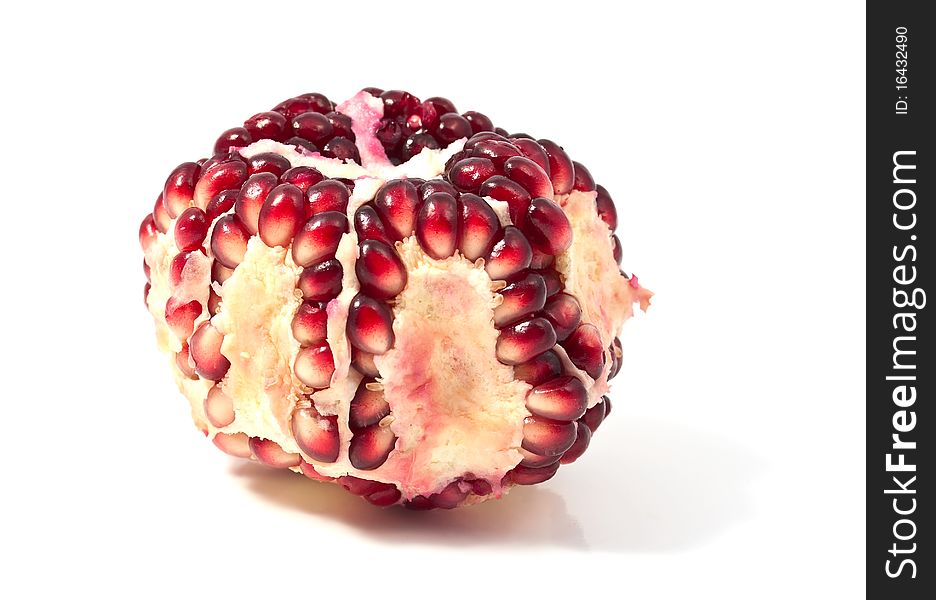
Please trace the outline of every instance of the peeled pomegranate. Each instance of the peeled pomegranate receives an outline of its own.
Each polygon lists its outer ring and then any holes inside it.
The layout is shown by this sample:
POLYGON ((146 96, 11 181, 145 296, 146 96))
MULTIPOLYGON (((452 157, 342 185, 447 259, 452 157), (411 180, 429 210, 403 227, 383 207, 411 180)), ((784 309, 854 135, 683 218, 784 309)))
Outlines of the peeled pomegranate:
POLYGON ((405 91, 366 89, 338 106, 316 92, 291 98, 219 135, 211 158, 182 163, 172 171, 139 233, 145 257, 145 302, 156 323, 157 340, 198 427, 224 452, 340 485, 376 505, 402 504, 415 509, 452 508, 503 495, 511 486, 541 483, 582 455, 611 406, 606 394, 621 365, 619 330, 638 302, 645 310, 652 294, 619 269, 621 245, 614 233, 618 219, 609 193, 555 142, 508 134, 479 112, 457 113, 452 102, 439 96, 422 101, 405 91))

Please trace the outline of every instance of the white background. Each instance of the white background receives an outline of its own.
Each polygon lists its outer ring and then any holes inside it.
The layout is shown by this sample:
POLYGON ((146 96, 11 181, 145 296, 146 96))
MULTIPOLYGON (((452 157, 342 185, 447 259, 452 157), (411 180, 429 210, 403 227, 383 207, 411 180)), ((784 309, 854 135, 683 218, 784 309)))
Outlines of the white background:
POLYGON ((146 4, 107 9, 74 2, 67 8, 19 3, 5 10, 2 49, 2 312, 2 485, 0 525, 0 597, 210 597, 623 598, 722 598, 857 597, 863 587, 864 493, 864 7, 854 2, 787 2, 781 7, 744 2, 580 3, 387 3, 373 9, 356 3, 146 4), (518 489, 501 502, 449 512, 378 511, 334 488, 226 458, 196 431, 157 351, 144 305, 137 227, 175 164, 206 155, 218 132, 294 94, 318 90, 339 101, 366 85, 451 97, 461 110, 477 109, 507 128, 557 139, 611 191, 620 211, 625 262, 657 295, 651 310, 625 325, 625 365, 613 394, 614 412, 583 459, 541 487, 518 489))

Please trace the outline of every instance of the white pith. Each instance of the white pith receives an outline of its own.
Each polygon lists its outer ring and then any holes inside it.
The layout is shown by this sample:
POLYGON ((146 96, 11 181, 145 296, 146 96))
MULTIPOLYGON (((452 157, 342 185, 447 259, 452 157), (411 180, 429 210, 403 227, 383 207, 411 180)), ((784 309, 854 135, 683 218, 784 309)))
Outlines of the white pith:
MULTIPOLYGON (((350 345, 344 332, 349 304, 359 288, 353 271, 358 251, 354 228, 342 237, 336 257, 344 268, 343 292, 328 304, 327 339, 337 366, 329 388, 311 394, 316 407, 322 414, 338 414, 341 448, 337 462, 322 463, 303 456, 320 474, 335 477, 347 474, 396 485, 406 498, 438 492, 456 478, 468 473, 491 482, 498 496, 501 477, 519 463, 527 384, 513 379, 513 368, 498 363, 493 352, 498 333, 493 324, 493 309, 501 300, 485 270, 457 255, 439 262, 426 256, 412 237, 396 245, 409 274, 407 286, 393 304, 396 344, 387 354, 375 358, 393 417, 390 428, 399 437, 395 449, 383 465, 372 471, 357 471, 347 458, 351 434, 347 424, 349 405, 362 376, 350 366, 350 345)), ((220 387, 234 402, 235 421, 220 430, 209 423, 202 404, 214 382, 188 379, 176 366, 174 353, 182 346, 165 321, 165 306, 170 294, 168 275, 172 257, 179 252, 172 241, 172 222, 166 234, 159 234, 146 253, 152 284, 147 303, 155 321, 159 348, 167 354, 177 385, 190 402, 194 423, 211 437, 219 433, 242 433, 276 442, 287 452, 300 453, 290 429, 290 414, 310 391, 291 372, 300 344, 291 336, 291 320, 303 297, 296 286, 301 271, 286 248, 268 248, 257 236, 251 237, 245 257, 229 279, 214 289, 222 298, 220 310, 211 322, 225 335, 222 353, 232 364, 220 387)), ((573 224, 573 246, 555 261, 568 293, 580 299, 584 321, 596 324, 607 347, 630 315, 641 291, 630 287, 613 261, 608 229, 595 210, 595 193, 574 193, 556 198, 573 224)), ((312 166, 326 176, 352 179, 356 183, 348 209, 349 223, 358 207, 370 200, 385 181, 398 178, 439 178, 449 157, 464 147, 462 139, 441 150, 424 150, 408 162, 395 167, 368 150, 355 120, 363 166, 296 151, 294 147, 263 139, 239 151, 247 158, 266 151, 286 157, 293 166, 312 166)), ((184 288, 206 307, 210 272, 199 261, 197 270, 183 274, 184 288)), ((606 391, 610 359, 597 382, 576 369, 589 390, 589 407, 595 404, 606 391)), ((383 108, 364 97, 356 104, 341 105, 372 120, 383 108)), ((510 223, 506 204, 487 198, 503 225, 510 223)), ((205 307, 195 326, 210 318, 205 307)), ((555 347, 562 359, 574 370, 561 347, 555 347)))

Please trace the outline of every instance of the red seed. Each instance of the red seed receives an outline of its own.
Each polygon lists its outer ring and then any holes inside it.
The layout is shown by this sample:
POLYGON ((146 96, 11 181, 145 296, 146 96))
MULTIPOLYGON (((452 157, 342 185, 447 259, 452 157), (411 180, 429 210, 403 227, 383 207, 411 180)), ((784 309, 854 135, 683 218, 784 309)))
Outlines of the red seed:
POLYGON ((265 465, 276 468, 289 468, 299 466, 302 461, 300 454, 286 453, 280 445, 273 441, 257 437, 251 437, 249 441, 249 447, 258 460, 265 465))
POLYGON ((205 213, 201 209, 194 207, 190 207, 181 213, 175 222, 174 237, 176 246, 182 251, 194 250, 201 247, 207 233, 209 222, 205 213))
POLYGON ((616 208, 607 190, 601 185, 597 185, 595 189, 597 193, 596 202, 596 209, 600 217, 608 226, 612 232, 616 230, 618 223, 618 218, 616 208))
MULTIPOLYGON (((534 140, 527 138, 518 138, 511 141, 520 151, 523 155, 539 165, 544 172, 549 176, 550 174, 550 165, 548 156, 544 148, 534 140)), ((551 192, 548 197, 552 197, 551 192)))
POLYGON ((465 193, 458 198, 458 209, 459 213, 458 226, 458 248, 462 255, 469 260, 473 261, 488 254, 491 250, 500 229, 500 225, 497 215, 488 203, 478 195, 465 193))
POLYGON ((568 464, 574 462, 584 453, 588 446, 591 438, 591 430, 583 423, 577 420, 576 424, 576 438, 573 444, 562 456, 560 460, 560 464, 568 464))
POLYGON ((538 197, 531 200, 523 225, 523 230, 533 248, 543 253, 555 256, 563 252, 569 248, 572 242, 572 228, 567 216, 561 207, 552 200, 542 197, 538 197))
POLYGON ((514 483, 520 485, 532 485, 544 482, 553 477, 561 464, 558 461, 550 465, 539 468, 533 468, 520 465, 516 467, 508 474, 508 478, 514 483))
POLYGON ((619 372, 623 362, 622 360, 623 356, 622 345, 619 338, 615 337, 612 344, 609 348, 613 363, 612 369, 609 374, 609 379, 614 378, 619 372))
POLYGON ((519 451, 523 458, 519 464, 526 467, 539 468, 554 464, 560 460, 560 456, 542 456, 529 451, 521 447, 519 451))
POLYGON ((405 288, 407 281, 407 271, 395 250, 382 242, 374 240, 365 240, 359 246, 359 257, 355 264, 355 271, 363 293, 378 299, 388 299, 397 295, 405 288))
POLYGON ((605 418, 606 418, 610 415, 611 411, 611 402, 609 397, 605 396, 603 396, 603 401, 605 405, 605 418))
POLYGON ((475 134, 482 132, 493 132, 493 124, 490 118, 480 112, 474 111, 469 111, 462 114, 462 116, 470 123, 472 133, 475 134))
POLYGON ((139 242, 145 254, 150 246, 157 238, 159 233, 153 216, 152 214, 148 214, 143 220, 139 229, 139 242))
POLYGON ((335 297, 340 293, 342 286, 343 269, 340 263, 334 259, 329 259, 303 269, 298 282, 298 286, 306 300, 326 301, 335 297))
POLYGON ((351 464, 356 468, 362 470, 372 470, 377 468, 385 462, 395 445, 396 437, 389 427, 383 427, 377 424, 358 431, 352 437, 348 451, 351 464))
POLYGON ((400 240, 411 235, 414 230, 416 219, 416 214, 420 201, 419 194, 414 184, 406 180, 399 179, 389 181, 378 190, 372 202, 375 209, 393 240, 400 240))
POLYGON ((433 179, 428 181, 427 181, 418 186, 419 197, 423 201, 435 192, 444 192, 448 193, 454 197, 458 197, 458 191, 448 182, 442 179, 433 179))
POLYGON ((236 127, 224 131, 217 139, 213 149, 215 154, 225 154, 230 152, 232 148, 238 148, 245 147, 251 144, 253 140, 249 132, 244 127, 236 127))
POLYGON ((418 107, 420 100, 408 92, 401 90, 387 90, 379 95, 384 105, 384 117, 406 117, 418 107))
POLYGON ((195 371, 194 364, 191 360, 188 343, 182 341, 182 349, 176 353, 176 364, 180 371, 190 380, 197 380, 198 377, 195 371))
POLYGON ((170 267, 168 275, 168 281, 170 285, 170 290, 173 291, 181 285, 183 270, 194 251, 183 251, 173 257, 170 263, 170 267))
POLYGON ((210 389, 204 402, 204 409, 207 419, 214 427, 221 428, 231 424, 235 419, 235 413, 232 399, 223 392, 217 384, 210 389))
POLYGON ((299 350, 294 365, 294 373, 299 380, 310 388, 320 389, 329 387, 332 375, 335 369, 333 355, 327 343, 319 346, 306 347, 299 350))
POLYGON ((193 199, 194 205, 202 209, 206 208, 210 200, 218 193, 223 190, 240 188, 247 178, 247 167, 243 162, 231 161, 216 164, 205 170, 195 186, 193 199))
POLYGON ((563 292, 555 295, 549 299, 545 306, 541 315, 547 318, 553 325, 557 336, 557 340, 561 342, 567 339, 578 326, 581 320, 582 312, 580 304, 575 297, 563 292))
POLYGON ((563 148, 551 140, 541 138, 538 142, 545 152, 548 158, 549 170, 548 170, 555 194, 567 194, 573 189, 574 179, 574 167, 570 158, 563 148))
POLYGON ((573 189, 579 191, 585 192, 594 191, 596 187, 594 179, 586 167, 579 162, 573 161, 574 169, 574 178, 573 189))
POLYGON ((348 425, 354 432, 369 426, 377 424, 390 413, 390 407, 384 397, 383 392, 368 389, 367 385, 376 383, 372 377, 362 380, 350 404, 348 425))
POLYGON ((285 158, 275 153, 268 152, 266 153, 257 153, 247 160, 248 173, 251 175, 262 172, 272 173, 278 177, 287 171, 291 166, 289 161, 285 158))
POLYGON ((545 254, 534 247, 530 268, 537 270, 545 269, 552 266, 555 261, 555 257, 549 254, 545 254))
POLYGON ((165 313, 167 324, 179 340, 187 340, 192 334, 194 330, 194 321, 202 313, 202 308, 199 302, 194 300, 184 303, 171 296, 167 302, 165 313))
POLYGON ((496 345, 496 355, 499 361, 508 365, 516 365, 529 361, 539 354, 552 348, 556 342, 556 336, 552 326, 547 320, 537 317, 517 324, 501 330, 496 345))
POLYGON ((160 193, 154 205, 153 213, 152 213, 157 230, 162 233, 166 233, 171 225, 172 218, 169 215, 163 200, 163 193, 160 193))
POLYGON ((532 197, 553 197, 553 191, 552 184, 547 173, 534 161, 524 157, 514 157, 507 160, 504 164, 504 173, 506 177, 518 183, 529 192, 532 197))
POLYGON ((319 473, 315 470, 314 466, 304 461, 300 465, 301 472, 307 477, 314 480, 324 482, 331 482, 335 480, 334 478, 323 475, 319 473))
POLYGON ((143 262, 143 266, 144 274, 148 282, 152 281, 151 280, 151 269, 147 263, 145 258, 144 256, 143 262))
POLYGON ((335 462, 339 454, 340 443, 337 416, 321 416, 314 407, 294 409, 291 421, 291 429, 297 444, 302 452, 314 460, 329 463, 335 462))
POLYGON ((352 364, 357 371, 366 376, 375 378, 379 376, 379 372, 374 362, 374 355, 363 351, 353 346, 352 347, 352 364))
POLYGON ((273 110, 282 114, 287 119, 291 119, 300 114, 310 111, 324 113, 332 110, 332 104, 324 95, 316 93, 310 93, 284 101, 277 105, 273 110))
POLYGON ((223 190, 214 196, 209 202, 205 210, 208 222, 211 223, 218 217, 229 212, 234 206, 237 198, 239 194, 239 190, 223 190))
POLYGON ((432 258, 441 259, 451 256, 455 253, 457 237, 457 205, 454 197, 444 192, 437 192, 426 199, 420 209, 416 219, 416 237, 423 250, 432 258))
POLYGON ((407 119, 407 127, 414 132, 421 129, 426 130, 433 130, 438 124, 440 114, 433 103, 429 102, 422 102, 407 119))
POLYGON ((304 301, 299 307, 292 320, 291 327, 294 338, 303 346, 316 346, 325 342, 327 334, 327 315, 325 302, 304 301))
POLYGON ((232 162, 238 162, 242 164, 246 164, 246 161, 242 155, 237 151, 226 154, 216 154, 210 159, 202 159, 198 161, 201 169, 201 174, 205 173, 214 167, 221 164, 232 162))
POLYGON ((471 155, 475 157, 486 158, 492 161, 496 169, 502 170, 506 160, 512 157, 523 155, 519 149, 509 142, 492 139, 478 141, 471 147, 471 155))
POLYGON ((524 418, 522 447, 529 451, 539 455, 548 456, 560 455, 571 447, 575 440, 577 430, 573 422, 560 421, 534 416, 524 418))
POLYGON ((506 279, 515 274, 529 267, 532 259, 532 249, 525 237, 517 228, 509 226, 504 229, 504 236, 496 243, 486 259, 485 269, 492 280, 506 279))
POLYGON ((537 269, 535 272, 541 275, 546 283, 547 294, 547 298, 551 297, 563 289, 563 285, 558 272, 551 268, 544 269, 537 269))
POLYGON ((335 211, 326 211, 318 214, 309 219, 295 236, 292 247, 292 255, 294 260, 299 266, 306 267, 325 259, 333 258, 340 242, 342 235, 348 231, 348 224, 347 217, 342 213, 335 211))
POLYGON ((447 485, 443 490, 430 496, 429 500, 436 508, 447 509, 455 509, 467 496, 469 490, 462 490, 459 481, 456 480, 447 485))
POLYGON ((163 202, 167 212, 171 218, 175 218, 187 208, 192 205, 196 186, 202 168, 194 162, 187 162, 181 164, 174 169, 165 182, 163 193, 163 202))
POLYGON ((239 192, 235 204, 235 213, 250 234, 257 234, 259 230, 259 215, 270 193, 277 185, 277 176, 271 173, 259 173, 249 177, 239 192))
POLYGON ((355 211, 354 220, 355 230, 360 241, 367 240, 376 240, 389 245, 393 244, 382 221, 373 207, 369 205, 364 205, 355 211))
POLYGON ((282 142, 288 137, 288 127, 286 118, 281 113, 270 111, 256 114, 244 122, 244 128, 250 133, 252 140, 257 141, 263 139, 271 139, 282 142))
POLYGON ((390 484, 354 477, 349 475, 340 477, 335 481, 353 495, 366 496, 381 491, 393 486, 390 484))
POLYGON ((352 141, 344 137, 337 136, 331 139, 322 149, 322 155, 344 161, 352 161, 360 163, 360 157, 358 149, 352 141))
POLYGON ((514 377, 527 383, 533 386, 539 385, 549 380, 559 376, 562 372, 562 364, 557 354, 553 350, 549 350, 528 361, 514 366, 514 377))
POLYGON ((347 186, 337 180, 325 180, 311 186, 306 193, 307 198, 306 211, 306 219, 323 212, 336 211, 346 215, 350 192, 347 186))
POLYGON ((482 141, 489 140, 497 140, 497 141, 510 143, 512 142, 505 137, 493 132, 481 132, 473 135, 465 144, 464 149, 468 150, 472 150, 476 144, 482 141))
POLYGON ((220 312, 221 308, 221 304, 222 298, 215 292, 213 288, 209 288, 209 297, 207 303, 207 308, 209 313, 212 317, 216 315, 220 312))
POLYGON ((333 128, 334 135, 346 138, 353 141, 355 140, 355 135, 352 128, 352 120, 346 115, 333 111, 324 114, 326 115, 333 128))
POLYGON ((578 378, 571 376, 561 376, 539 385, 529 391, 526 401, 526 406, 533 414, 538 416, 561 421, 573 421, 583 416, 587 408, 588 394, 583 384, 578 378))
POLYGON ((607 397, 603 397, 602 400, 587 410, 581 420, 590 430, 593 434, 595 432, 606 416, 606 410, 607 406, 605 401, 607 397))
POLYGON ((365 500, 376 506, 383 507, 389 506, 396 503, 401 497, 401 492, 394 486, 390 487, 392 488, 380 490, 364 496, 365 500))
POLYGON ((455 112, 441 114, 439 121, 433 132, 434 136, 441 142, 446 145, 456 140, 471 137, 472 133, 471 125, 468 120, 455 112))
POLYGON ((229 269, 234 269, 243 261, 250 235, 238 217, 234 215, 229 214, 221 217, 217 220, 213 229, 210 244, 212 254, 216 260, 229 269))
POLYGON ((404 130, 402 125, 391 119, 382 119, 375 132, 375 136, 387 150, 395 148, 403 138, 404 134, 404 130))
POLYGON ((436 110, 440 115, 448 113, 456 113, 457 111, 453 102, 446 98, 442 97, 431 97, 425 100, 426 102, 432 104, 436 110))
POLYGON ((264 203, 259 214, 258 221, 259 236, 268 247, 288 247, 305 220, 305 196, 299 188, 290 184, 280 184, 271 190, 264 203))
POLYGON ((234 270, 224 266, 218 261, 213 261, 211 275, 212 280, 223 284, 234 272, 234 270))
POLYGON ((334 135, 334 129, 330 121, 323 114, 311 111, 297 115, 291 119, 291 123, 292 135, 311 141, 319 145, 323 144, 334 135))
POLYGON ((438 141, 430 135, 425 133, 417 133, 408 137, 403 143, 400 151, 403 160, 407 160, 421 153, 424 148, 435 150, 440 148, 438 141))
POLYGON ((349 340, 355 347, 368 353, 378 355, 386 353, 394 344, 394 336, 392 325, 393 316, 389 307, 384 303, 359 293, 352 301, 349 310, 347 322, 347 335, 349 340))
POLYGON ((280 182, 292 184, 299 188, 306 194, 308 189, 314 185, 324 180, 324 176, 316 169, 306 166, 298 166, 288 169, 280 178, 280 182))
POLYGON ((612 255, 616 263, 620 265, 623 257, 621 244, 619 239, 616 235, 612 235, 611 239, 612 241, 612 255))
POLYGON ((230 367, 230 362, 221 352, 221 348, 224 338, 223 334, 208 321, 204 321, 192 335, 190 346, 190 352, 195 365, 196 372, 205 379, 218 381, 222 379, 230 367))
POLYGON ((545 282, 539 274, 528 274, 523 278, 510 284, 499 292, 503 298, 502 303, 496 307, 493 312, 495 326, 499 328, 505 326, 539 311, 544 307, 546 300, 546 289, 545 282))
POLYGON ((563 344, 573 364, 594 379, 598 379, 603 369, 604 363, 604 348, 601 342, 599 330, 591 323, 583 323, 575 330, 563 344))
POLYGON ((531 199, 530 193, 519 184, 503 176, 494 176, 487 180, 478 191, 478 195, 491 198, 508 204, 511 221, 514 225, 521 225, 531 199))
POLYGON ((230 455, 241 458, 250 458, 252 454, 249 441, 249 437, 244 433, 227 434, 218 432, 215 435, 212 440, 217 447, 224 452, 230 455))
POLYGON ((487 158, 473 157, 468 157, 454 163, 448 171, 447 176, 448 180, 458 189, 462 191, 473 192, 477 191, 487 179, 497 174, 497 170, 493 161, 487 158))

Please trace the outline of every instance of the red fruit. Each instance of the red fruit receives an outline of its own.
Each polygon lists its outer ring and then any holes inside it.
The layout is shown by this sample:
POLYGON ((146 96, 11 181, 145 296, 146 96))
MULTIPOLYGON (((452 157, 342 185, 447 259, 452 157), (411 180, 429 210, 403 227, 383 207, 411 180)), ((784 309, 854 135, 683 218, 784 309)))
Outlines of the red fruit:
POLYGON ((236 190, 223 190, 213 197, 209 202, 205 210, 207 220, 210 224, 218 217, 229 212, 234 206, 239 192, 236 190))
POLYGON ((470 125, 472 133, 475 134, 482 132, 489 132, 493 131, 493 124, 490 118, 480 112, 474 111, 468 111, 462 115, 470 125))
POLYGON ((232 423, 235 419, 235 412, 232 399, 223 392, 217 384, 210 389, 204 402, 204 410, 209 421, 214 427, 223 428, 232 423))
POLYGON ((162 233, 166 233, 171 225, 171 219, 165 207, 162 193, 160 193, 154 205, 153 213, 152 213, 157 230, 162 233))
POLYGON ((579 303, 574 296, 564 293, 558 293, 550 298, 546 303, 541 315, 545 317, 553 324, 557 337, 558 341, 562 342, 567 339, 578 326, 581 320, 582 311, 579 303))
POLYGON ((512 144, 516 146, 524 156, 536 163, 547 175, 550 175, 550 163, 546 152, 542 146, 532 139, 526 138, 519 138, 511 140, 512 144))
POLYGON ((324 176, 316 169, 306 166, 299 166, 288 169, 280 178, 280 182, 292 184, 299 188, 306 194, 310 187, 324 180, 324 176))
POLYGON ((213 150, 215 154, 226 154, 233 148, 239 148, 248 146, 253 140, 249 132, 244 127, 234 127, 223 132, 216 140, 213 150))
POLYGON ((615 235, 611 236, 612 242, 612 255, 616 263, 620 265, 623 257, 621 245, 619 238, 615 235))
POLYGON ((576 437, 575 441, 572 445, 562 456, 560 460, 560 464, 568 464, 574 462, 584 453, 588 446, 591 438, 591 431, 583 422, 579 421, 575 423, 576 427, 576 437))
POLYGON ((544 307, 546 299, 546 289, 544 280, 539 274, 530 274, 522 279, 510 284, 500 291, 504 301, 494 309, 494 324, 498 327, 502 327, 539 311, 544 307))
POLYGON ((579 379, 571 376, 562 376, 543 383, 533 388, 527 395, 526 406, 533 414, 538 416, 561 421, 571 421, 582 417, 586 410, 588 399, 587 391, 579 379))
POLYGON ((486 259, 485 269, 492 280, 506 279, 530 266, 532 258, 532 249, 529 243, 520 231, 514 227, 505 227, 503 238, 496 243, 486 259))
POLYGON ((358 372, 365 376, 374 378, 379 376, 379 371, 374 362, 374 355, 352 346, 352 364, 358 372))
POLYGON ((599 332, 594 325, 586 323, 579 326, 563 344, 571 360, 575 366, 583 370, 595 379, 599 377, 604 365, 604 348, 601 343, 599 332))
POLYGON ((223 334, 208 321, 202 322, 191 337, 190 348, 191 356, 195 364, 195 369, 199 376, 211 380, 219 380, 223 378, 230 366, 230 362, 221 352, 221 348, 224 338, 223 334))
POLYGON ((152 214, 148 214, 144 219, 139 228, 139 238, 140 244, 144 252, 146 252, 152 243, 156 240, 159 233, 153 216, 152 214))
POLYGON ((378 355, 386 353, 392 346, 394 341, 394 334, 392 328, 392 314, 389 308, 381 302, 359 293, 352 301, 349 311, 347 323, 347 333, 349 341, 357 348, 365 352, 378 355))
POLYGON ((361 382, 350 404, 348 423, 353 432, 379 423, 384 418, 390 414, 390 408, 384 397, 382 389, 376 389, 377 385, 371 377, 361 382))
POLYGON ((455 198, 451 195, 444 192, 439 192, 429 196, 422 205, 416 219, 416 237, 423 250, 432 258, 441 259, 451 256, 455 252, 457 239, 457 218, 458 212, 455 198))
POLYGON ((535 162, 525 157, 515 157, 507 160, 504 164, 504 174, 511 180, 519 184, 534 197, 543 197, 552 198, 553 192, 552 184, 547 173, 535 162))
POLYGON ((524 218, 531 199, 530 193, 521 185, 503 176, 494 176, 487 180, 478 191, 478 195, 491 198, 508 204, 511 221, 516 225, 521 225, 524 218))
POLYGON ((209 223, 206 214, 201 209, 194 207, 190 207, 183 211, 176 220, 174 234, 176 246, 182 251, 194 250, 201 247, 207 233, 209 223))
POLYGON ((185 162, 176 167, 166 180, 163 191, 163 202, 169 216, 174 219, 193 203, 196 183, 199 179, 201 169, 199 165, 193 162, 185 162))
POLYGON ((529 361, 539 354, 553 347, 556 343, 556 334, 551 324, 544 318, 535 318, 503 329, 498 338, 496 348, 496 353, 498 360, 507 365, 516 365, 529 361))
POLYGON ((539 139, 538 143, 546 153, 549 166, 548 170, 555 194, 566 194, 572 191, 575 177, 573 164, 568 155, 561 146, 550 140, 546 139, 539 139))
POLYGON ((508 476, 511 482, 520 485, 532 485, 544 482, 553 477, 560 466, 560 462, 556 462, 550 465, 538 468, 528 467, 519 465, 512 470, 508 476))
POLYGON ((459 139, 471 137, 472 133, 471 125, 467 119, 451 111, 450 113, 441 114, 439 121, 433 132, 442 144, 447 144, 459 139))
POLYGON ((489 158, 468 157, 454 163, 448 174, 448 178, 455 187, 460 190, 470 192, 476 192, 486 180, 497 173, 494 163, 489 158))
POLYGON ((326 343, 319 346, 301 348, 297 355, 294 364, 294 371, 297 378, 310 388, 320 389, 328 387, 333 373, 335 369, 333 356, 330 348, 326 343))
POLYGON ((595 432, 606 416, 606 409, 607 407, 606 398, 603 399, 587 410, 581 420, 589 428, 591 432, 595 432))
POLYGON ((288 247, 293 238, 305 220, 305 196, 299 188, 290 184, 281 184, 272 189, 264 202, 258 217, 258 227, 260 237, 267 246, 273 247, 277 246, 288 247))
POLYGON ((235 204, 235 213, 249 233, 256 234, 259 230, 259 216, 265 202, 270 193, 277 185, 277 177, 271 173, 259 173, 249 177, 239 192, 235 204))
POLYGON ((335 297, 340 293, 342 285, 343 269, 340 263, 334 259, 326 260, 303 269, 298 282, 298 287, 306 300, 326 301, 335 297))
POLYGON ((613 201, 605 187, 598 184, 595 188, 597 192, 596 203, 596 209, 600 217, 608 226, 612 232, 616 230, 618 223, 617 211, 613 201))
POLYGON ((195 371, 194 364, 191 360, 188 344, 184 342, 182 344, 182 349, 176 353, 175 359, 176 365, 183 374, 190 380, 197 380, 198 376, 195 371))
POLYGON ((178 339, 182 340, 186 340, 191 336, 194 331, 194 321, 202 313, 202 308, 199 302, 194 300, 185 302, 172 297, 167 302, 165 313, 165 318, 168 326, 178 339))
POLYGON ((384 243, 374 240, 365 240, 360 244, 358 260, 355 264, 355 271, 363 293, 378 299, 389 299, 400 293, 407 284, 407 272, 396 251, 384 243))
POLYGON ((581 163, 573 161, 574 169, 574 176, 573 189, 579 191, 585 192, 594 191, 596 188, 595 182, 589 171, 581 163))
POLYGON ((538 197, 531 200, 523 226, 523 230, 533 248, 543 253, 555 256, 563 252, 569 248, 572 242, 572 230, 571 225, 564 211, 555 202, 546 198, 538 197))
POLYGON ((297 265, 304 267, 310 266, 317 262, 334 257, 342 235, 348 231, 348 222, 346 217, 343 213, 335 211, 326 211, 309 218, 296 235, 292 245, 292 256, 297 265))
POLYGON ((548 350, 528 361, 514 366, 514 378, 524 381, 532 386, 537 386, 549 380, 559 376, 562 372, 562 365, 558 356, 554 351, 548 350))
POLYGON ((466 259, 473 261, 484 256, 490 252, 500 229, 500 224, 496 214, 489 204, 480 197, 473 194, 462 194, 458 199, 458 249, 466 259))
POLYGON ((349 448, 349 458, 352 465, 356 468, 362 470, 372 470, 382 465, 386 460, 393 449, 397 438, 389 428, 376 424, 365 428, 353 434, 349 448))
POLYGON ((313 406, 305 408, 298 408, 292 413, 291 424, 291 430, 297 444, 302 452, 314 460, 329 463, 335 462, 339 456, 340 440, 336 416, 321 416, 313 406))
POLYGON ((375 210, 372 206, 364 205, 355 212, 354 219, 355 232, 360 240, 377 240, 389 246, 393 243, 389 236, 383 223, 375 210))
POLYGON ((347 186, 341 182, 334 180, 327 180, 310 186, 307 191, 306 218, 311 217, 322 212, 335 211, 346 214, 350 193, 347 186))
POLYGON ((276 468, 287 468, 299 466, 302 461, 300 455, 285 452, 280 445, 273 441, 256 437, 252 437, 249 441, 249 446, 252 452, 261 463, 276 468))
POLYGON ((560 455, 570 448, 576 438, 576 429, 574 424, 566 421, 559 421, 531 415, 524 420, 522 448, 541 456, 553 456, 560 455))
POLYGON ((254 155, 247 160, 247 165, 248 173, 252 175, 256 173, 263 172, 271 173, 279 177, 291 166, 288 160, 274 153, 267 152, 265 153, 259 153, 254 155))
POLYGON ((217 447, 226 453, 233 456, 241 458, 250 458, 252 454, 249 437, 243 433, 228 434, 224 433, 217 433, 212 440, 217 447))
POLYGON ((271 111, 256 114, 244 123, 244 127, 248 132, 254 141, 262 139, 272 139, 278 141, 283 141, 286 139, 288 130, 286 118, 282 114, 271 111))
POLYGON ((225 267, 233 269, 243 260, 250 236, 243 224, 235 215, 224 215, 218 219, 212 231, 211 244, 211 251, 214 258, 225 267))
POLYGON ((323 145, 328 139, 334 135, 334 129, 330 121, 323 114, 309 111, 298 115, 292 118, 291 123, 292 135, 323 145))
POLYGON ((299 307, 292 321, 291 326, 293 336, 302 346, 317 346, 325 342, 327 333, 327 315, 325 304, 321 302, 305 301, 299 307))
POLYGON ((414 230, 416 219, 416 212, 419 208, 420 200, 416 187, 410 182, 406 180, 392 180, 379 189, 373 201, 373 205, 377 213, 386 227, 388 232, 394 240, 400 240, 411 235, 414 230))
POLYGON ((194 195, 192 201, 194 205, 202 209, 206 208, 211 199, 222 190, 239 188, 244 183, 248 176, 247 167, 243 162, 231 161, 216 164, 204 170, 195 186, 194 195))

